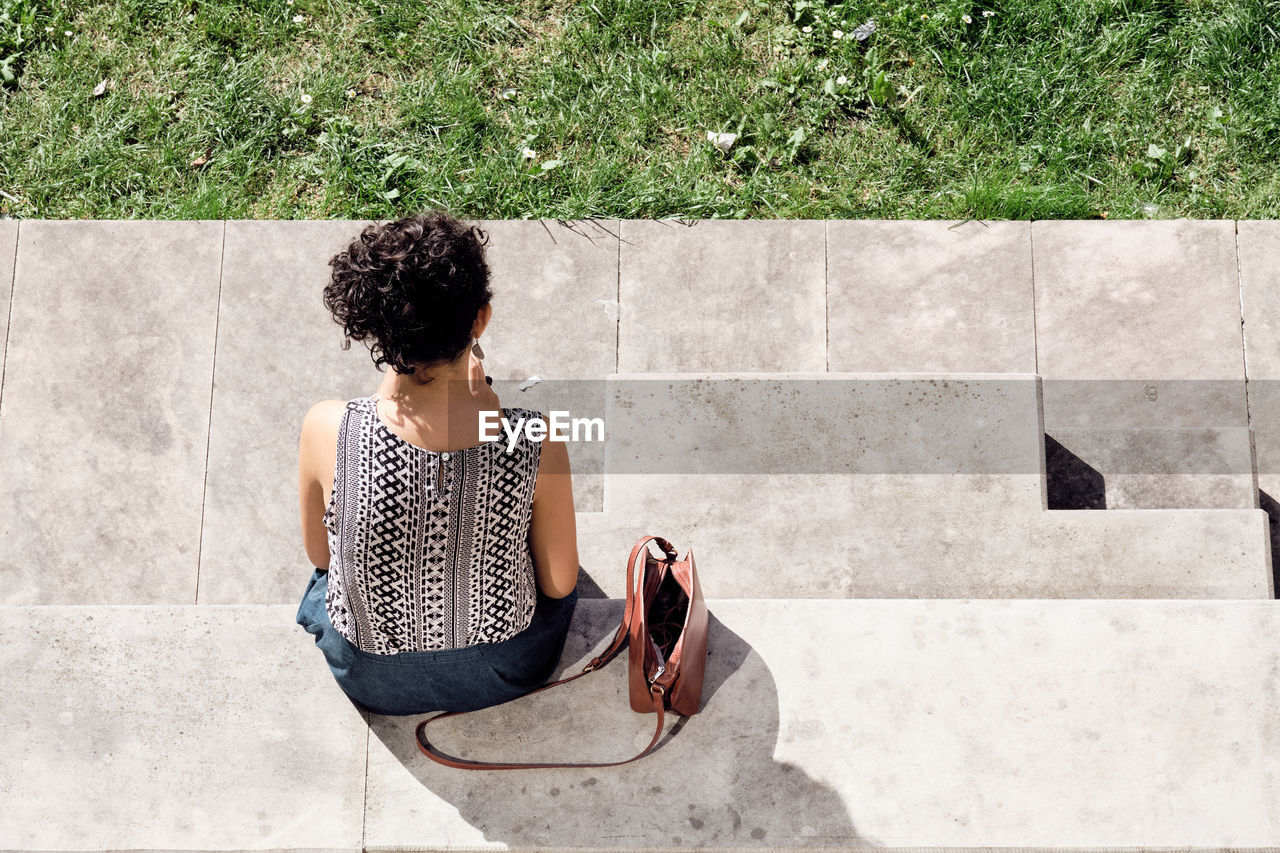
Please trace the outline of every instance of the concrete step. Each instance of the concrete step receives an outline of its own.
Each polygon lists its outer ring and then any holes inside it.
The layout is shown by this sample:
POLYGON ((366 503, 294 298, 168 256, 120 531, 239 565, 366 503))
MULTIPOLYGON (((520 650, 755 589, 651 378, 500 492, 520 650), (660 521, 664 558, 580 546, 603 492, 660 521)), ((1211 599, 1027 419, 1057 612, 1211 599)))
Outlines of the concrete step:
POLYGON ((360 850, 367 729, 359 713, 335 685, 311 636, 295 623, 296 605, 221 606, 0 606, 0 680, 0 741, 7 745, 0 769, 0 850, 360 850))
POLYGON ((1252 430, 1242 427, 1219 428, 1096 429, 1051 428, 1046 435, 1046 465, 1049 509, 1097 508, 1116 509, 1147 508, 1257 508, 1259 503, 1252 430))
MULTIPOLYGON (((1280 846, 1280 606, 1262 601, 824 600, 712 600, 707 676, 701 713, 668 721, 668 737, 654 754, 626 767, 477 773, 443 768, 419 754, 412 733, 421 716, 363 718, 338 690, 310 636, 293 623, 294 605, 0 607, 5 689, 0 695, 0 732, 8 757, 0 765, 0 850, 373 850, 871 847, 1237 847, 1280 846)), ((648 741, 653 719, 627 707, 624 658, 568 686, 433 726, 433 741, 447 753, 481 759, 617 760, 648 741)), ((572 673, 608 643, 621 612, 618 600, 582 600, 560 668, 572 673)))
MULTIPOLYGON (((972 493, 957 487, 958 500, 873 500, 868 493, 910 495, 913 486, 891 478, 772 478, 749 485, 743 478, 663 478, 648 483, 648 500, 621 513, 578 515, 579 555, 584 570, 608 596, 624 595, 623 563, 631 545, 641 535, 658 533, 682 550, 693 548, 708 596, 743 598, 1274 598, 1268 514, 1260 509, 1155 510, 1139 509, 1113 513, 1081 510, 979 515, 973 511, 972 493)), ((946 487, 940 484, 929 493, 935 499, 946 487)))
MULTIPOLYGON (((581 563, 609 596, 623 593, 612 568, 636 538, 651 529, 698 550, 712 595, 728 597, 1264 597, 1274 588, 1264 511, 1257 509, 1180 510, 1173 516, 1142 508, 1126 519, 1049 514, 1039 377, 1034 374, 831 374, 794 372, 778 374, 614 374, 603 380, 549 380, 522 391, 507 388, 503 400, 550 412, 566 400, 570 415, 605 418, 607 441, 571 444, 578 497, 602 511, 579 514, 581 563)), ((247 603, 288 601, 296 594, 289 574, 265 578, 204 554, 233 546, 213 541, 226 502, 210 491, 202 522, 197 488, 182 526, 197 538, 212 523, 200 549, 185 535, 174 540, 183 560, 141 560, 108 572, 77 547, 52 553, 34 548, 40 525, 0 525, 0 566, 12 569, 1 599, 13 604, 247 603)), ((1244 474, 1249 432, 1244 428, 1126 431, 1119 452, 1097 437, 1117 434, 1095 429, 1063 429, 1054 432, 1098 467, 1106 506, 1174 495, 1183 503, 1253 507, 1252 473, 1244 474), (1157 482, 1158 492, 1122 465, 1207 466, 1210 490, 1188 494, 1182 474, 1157 482), (1174 436, 1152 454, 1152 435, 1174 436)), ((122 524, 139 510, 121 507, 111 517, 122 524)), ((20 507, 26 487, 3 493, 20 507)), ((297 511, 283 501, 271 516, 297 511)))
POLYGON ((608 595, 624 594, 611 568, 637 536, 654 531, 695 549, 705 567, 708 595, 724 597, 1260 598, 1273 596, 1267 515, 1259 509, 1248 428, 1153 430, 1063 429, 1063 441, 1100 467, 1098 488, 1111 483, 1112 499, 1101 505, 1175 506, 1172 515, 1144 507, 1127 519, 1105 514, 1047 512, 1052 481, 1045 482, 1046 443, 1062 458, 1063 446, 1043 436, 1041 379, 1034 374, 811 374, 612 374, 605 403, 604 514, 579 516, 579 545, 584 567, 608 595))
POLYGON ((946 373, 780 373, 687 373, 615 374, 609 377, 604 462, 606 475, 657 474, 804 474, 808 473, 1038 476, 1044 471, 1039 377, 1034 374, 946 373))
MULTIPOLYGON (((598 381, 620 370, 975 370, 1043 375, 1047 427, 1253 427, 1262 469, 1280 470, 1280 433, 1265 383, 1280 374, 1274 322, 1280 227, 1265 221, 994 222, 824 221, 485 221, 496 313, 485 336, 490 374, 519 382, 531 376, 598 381)), ((7 576, 0 600, 10 604, 272 601, 290 596, 300 557, 295 480, 298 423, 315 400, 369 394, 381 379, 363 346, 342 350, 340 332, 318 298, 328 259, 357 236, 365 221, 24 221, 0 222, 0 357, 3 379, 0 449, 0 571, 7 576), (65 370, 43 356, 51 340, 115 381, 65 388, 65 370), (114 488, 85 490, 85 476, 114 488)), ((599 511, 604 488, 583 458, 578 508, 599 511)))

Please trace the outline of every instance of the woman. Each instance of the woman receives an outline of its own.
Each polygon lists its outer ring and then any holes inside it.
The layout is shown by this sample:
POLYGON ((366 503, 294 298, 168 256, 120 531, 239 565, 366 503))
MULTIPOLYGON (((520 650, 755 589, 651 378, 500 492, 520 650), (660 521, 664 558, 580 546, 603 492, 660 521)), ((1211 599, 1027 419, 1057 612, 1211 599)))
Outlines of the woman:
POLYGON ((515 698, 546 682, 558 663, 577 598, 578 558, 568 451, 563 442, 529 440, 520 423, 541 413, 502 407, 483 372, 480 339, 492 315, 484 231, 466 226, 441 210, 363 229, 359 239, 330 260, 331 280, 324 290, 324 302, 349 339, 369 341, 375 364, 392 366, 374 394, 346 401, 330 400, 313 405, 303 421, 299 449, 299 478, 304 544, 314 569, 296 618, 313 635, 339 685, 358 706, 373 713, 395 715, 482 708, 515 698), (484 441, 481 420, 484 412, 499 412, 521 436, 509 452, 507 440, 484 441))

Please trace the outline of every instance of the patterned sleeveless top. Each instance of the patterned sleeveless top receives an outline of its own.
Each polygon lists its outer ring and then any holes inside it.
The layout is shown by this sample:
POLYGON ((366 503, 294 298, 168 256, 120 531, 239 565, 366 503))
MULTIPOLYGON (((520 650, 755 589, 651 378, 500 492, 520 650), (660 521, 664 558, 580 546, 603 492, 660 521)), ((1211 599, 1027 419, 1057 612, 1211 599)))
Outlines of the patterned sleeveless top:
POLYGON ((506 640, 529 626, 538 595, 528 536, 541 443, 527 439, 519 422, 542 414, 518 407, 502 410, 519 437, 510 453, 505 429, 499 429, 500 440, 449 453, 423 449, 392 433, 376 412, 377 394, 348 401, 339 431, 333 490, 324 517, 331 557, 325 605, 333 626, 359 650, 381 655, 463 647, 506 640))

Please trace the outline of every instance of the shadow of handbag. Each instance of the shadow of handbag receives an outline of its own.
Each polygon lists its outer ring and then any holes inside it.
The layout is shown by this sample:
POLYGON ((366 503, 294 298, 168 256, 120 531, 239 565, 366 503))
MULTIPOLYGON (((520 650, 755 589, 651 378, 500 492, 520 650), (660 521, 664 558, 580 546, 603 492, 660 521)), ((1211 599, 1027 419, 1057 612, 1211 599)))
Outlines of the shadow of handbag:
POLYGON ((415 731, 418 749, 435 762, 462 769, 515 769, 620 766, 639 759, 651 751, 661 737, 666 709, 687 717, 700 709, 706 659, 708 617, 691 549, 681 561, 674 546, 659 536, 644 536, 635 544, 627 561, 627 594, 621 625, 609 646, 579 673, 535 689, 525 696, 563 684, 606 666, 618 653, 625 642, 628 647, 628 688, 630 707, 635 711, 657 713, 656 728, 650 743, 638 754, 624 761, 601 763, 491 763, 454 758, 434 750, 424 733, 429 722, 469 712, 456 711, 439 714, 420 722, 415 731), (646 545, 653 540, 664 552, 662 559, 655 556, 646 545), (639 555, 645 556, 639 572, 634 569, 639 555))

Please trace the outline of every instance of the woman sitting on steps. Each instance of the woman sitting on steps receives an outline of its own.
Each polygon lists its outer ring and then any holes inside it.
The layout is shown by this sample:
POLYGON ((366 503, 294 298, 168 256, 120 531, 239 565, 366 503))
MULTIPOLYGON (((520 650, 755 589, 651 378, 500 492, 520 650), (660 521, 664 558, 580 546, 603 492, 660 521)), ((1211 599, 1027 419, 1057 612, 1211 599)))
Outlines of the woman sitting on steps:
POLYGON ((297 614, 297 622, 313 635, 341 689, 362 709, 378 714, 399 715, 488 707, 522 695, 546 682, 559 660, 577 598, 578 555, 568 451, 562 441, 531 441, 520 428, 515 446, 481 439, 481 412, 499 412, 517 430, 522 419, 544 415, 520 408, 503 409, 484 374, 478 342, 492 315, 484 232, 438 210, 365 229, 348 248, 331 259, 331 280, 324 290, 324 302, 349 339, 370 340, 375 363, 392 367, 371 396, 319 402, 304 417, 299 446, 299 481, 304 545, 314 569, 297 614))

